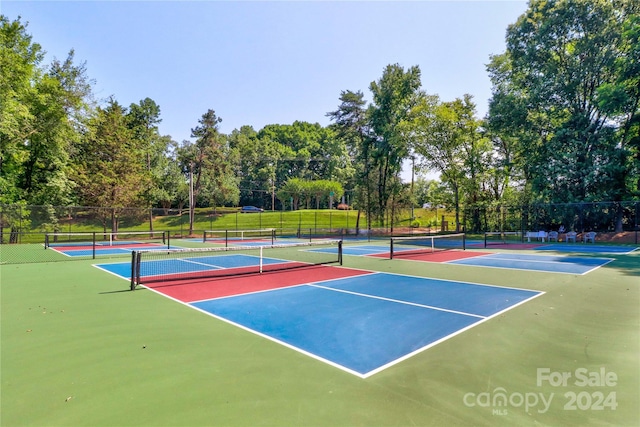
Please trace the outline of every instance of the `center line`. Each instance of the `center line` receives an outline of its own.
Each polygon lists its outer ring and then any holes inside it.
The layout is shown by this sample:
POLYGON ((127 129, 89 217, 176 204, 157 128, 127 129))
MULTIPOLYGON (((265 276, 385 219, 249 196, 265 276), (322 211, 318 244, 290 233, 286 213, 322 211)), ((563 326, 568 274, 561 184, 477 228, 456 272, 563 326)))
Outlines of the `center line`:
POLYGON ((360 296, 392 302, 436 310, 446 312, 468 316, 476 317, 482 319, 487 318, 484 316, 453 310, 446 309, 444 308, 426 305, 405 301, 382 297, 350 291, 334 288, 313 284, 309 284, 309 286, 339 292, 360 296))

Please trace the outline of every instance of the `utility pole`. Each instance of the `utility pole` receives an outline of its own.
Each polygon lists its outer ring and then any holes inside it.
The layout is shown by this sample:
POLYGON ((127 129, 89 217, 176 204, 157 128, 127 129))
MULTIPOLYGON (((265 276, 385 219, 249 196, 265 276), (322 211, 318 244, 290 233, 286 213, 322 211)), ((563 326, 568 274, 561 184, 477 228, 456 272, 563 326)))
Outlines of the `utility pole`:
POLYGON ((414 196, 414 182, 415 162, 415 157, 413 154, 411 157, 412 162, 411 187, 411 218, 412 222, 415 218, 414 213, 414 207, 415 203, 414 196))
POLYGON ((195 210, 194 202, 195 202, 194 198, 193 177, 193 162, 190 162, 189 189, 189 210, 190 208, 189 217, 189 223, 190 221, 189 229, 189 233, 190 237, 193 233, 193 230, 195 210))

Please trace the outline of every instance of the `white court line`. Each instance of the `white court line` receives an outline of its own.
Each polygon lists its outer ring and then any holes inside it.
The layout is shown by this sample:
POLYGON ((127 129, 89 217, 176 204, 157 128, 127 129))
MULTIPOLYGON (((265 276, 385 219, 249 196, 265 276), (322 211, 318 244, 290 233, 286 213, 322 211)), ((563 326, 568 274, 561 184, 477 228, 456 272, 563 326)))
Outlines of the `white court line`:
MULTIPOLYGON (((505 254, 499 253, 495 254, 479 256, 478 258, 484 257, 488 257, 492 259, 504 260, 511 261, 528 262, 537 263, 556 263, 566 265, 570 264, 579 265, 585 265, 578 262, 570 261, 562 261, 550 260, 523 258, 519 258, 514 254, 505 254)), ((571 259, 578 259, 601 260, 608 262, 606 263, 616 260, 612 258, 607 258, 597 257, 593 258, 589 257, 565 257, 571 259)), ((601 266, 607 263, 598 264, 597 266, 601 266)), ((545 257, 543 254, 538 257, 545 257)), ((537 255, 530 255, 533 256, 539 256, 537 255)))
POLYGON ((467 258, 445 262, 445 264, 467 267, 475 267, 499 269, 527 271, 542 273, 561 274, 578 275, 580 276, 588 274, 616 260, 612 258, 598 258, 596 259, 608 260, 605 263, 593 266, 594 267, 582 272, 573 272, 557 271, 550 269, 541 270, 519 266, 495 266, 478 263, 479 264, 467 263, 465 261, 471 262, 476 259, 480 259, 486 257, 500 261, 516 261, 522 263, 532 262, 532 263, 570 265, 588 267, 578 263, 570 263, 558 261, 529 260, 514 258, 505 258, 493 256, 501 254, 489 254, 487 255, 481 255, 477 257, 467 258))
POLYGON ((380 300, 425 308, 446 312, 485 319, 486 317, 484 316, 453 310, 432 306, 415 303, 407 301, 399 300, 367 294, 360 293, 356 292, 333 288, 312 284, 308 286, 339 292, 380 300))

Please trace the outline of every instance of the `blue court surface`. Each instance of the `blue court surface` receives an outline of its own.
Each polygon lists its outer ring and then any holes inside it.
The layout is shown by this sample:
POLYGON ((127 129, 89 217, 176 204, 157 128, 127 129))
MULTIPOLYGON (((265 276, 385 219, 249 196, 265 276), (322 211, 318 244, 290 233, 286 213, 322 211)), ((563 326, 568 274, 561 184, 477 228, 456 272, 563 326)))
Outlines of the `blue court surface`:
POLYGON ((506 253, 494 253, 496 254, 484 255, 475 257, 456 260, 447 262, 450 264, 475 266, 522 270, 536 271, 552 273, 579 274, 579 275, 586 274, 614 260, 607 258, 595 258, 577 257, 557 256, 533 255, 506 253))
POLYGON ((358 376, 366 378, 520 304, 539 296, 543 292, 382 273, 372 273, 366 275, 325 281, 254 293, 194 302, 189 304, 202 311, 358 376))
MULTIPOLYGON (((105 255, 114 255, 130 253, 133 251, 160 251, 170 249, 185 249, 182 247, 172 246, 169 248, 165 245, 142 245, 138 246, 132 245, 126 248, 124 244, 123 245, 107 246, 96 246, 95 252, 96 256, 105 255)), ((61 248, 51 248, 69 257, 85 257, 93 255, 93 249, 85 249, 61 248)))
POLYGON ((627 246, 599 245, 575 243, 560 243, 556 244, 546 245, 534 248, 534 250, 541 251, 577 252, 584 253, 595 253, 628 254, 638 249, 637 247, 627 246))
MULTIPOLYGON (((141 278, 158 275, 165 275, 185 273, 193 273, 225 269, 258 266, 260 263, 260 258, 256 256, 240 254, 232 254, 228 255, 204 256, 180 259, 150 260, 141 263, 140 270, 141 278)), ((131 262, 119 263, 111 263, 94 265, 98 268, 124 278, 130 278, 131 272, 131 262)), ((288 263, 289 261, 280 259, 263 257, 262 260, 263 265, 288 263)))

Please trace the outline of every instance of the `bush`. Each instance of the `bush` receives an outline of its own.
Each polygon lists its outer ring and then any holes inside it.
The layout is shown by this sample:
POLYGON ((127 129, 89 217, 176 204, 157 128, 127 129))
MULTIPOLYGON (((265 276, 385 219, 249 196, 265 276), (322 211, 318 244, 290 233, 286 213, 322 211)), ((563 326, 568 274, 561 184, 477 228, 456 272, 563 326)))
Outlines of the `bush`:
POLYGON ((421 227, 421 223, 420 221, 416 219, 417 220, 413 220, 410 225, 411 228, 419 228, 421 227))

